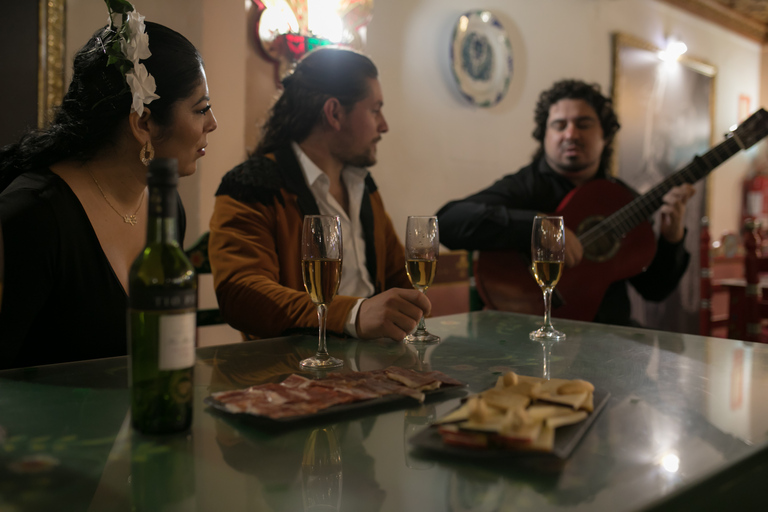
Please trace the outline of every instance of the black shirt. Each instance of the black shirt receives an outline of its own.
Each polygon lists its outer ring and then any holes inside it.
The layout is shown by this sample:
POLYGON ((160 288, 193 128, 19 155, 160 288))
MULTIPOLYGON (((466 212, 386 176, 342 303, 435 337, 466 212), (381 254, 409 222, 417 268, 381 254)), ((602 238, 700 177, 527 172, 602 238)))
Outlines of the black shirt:
MULTIPOLYGON (((5 254, 5 278, 0 315, 0 368, 10 368, 116 356, 127 354, 126 319, 128 299, 104 252, 85 212, 77 197, 63 180, 48 169, 24 173, 14 180, 0 195, 0 208, 5 254)), ((178 233, 183 240, 185 225, 184 210, 179 199, 178 233)))
MULTIPOLYGON (((531 231, 534 218, 537 214, 556 211, 562 200, 575 186, 567 179, 550 168, 543 157, 513 174, 507 175, 489 187, 462 200, 452 201, 441 208, 437 214, 439 220, 441 243, 451 249, 483 250, 516 249, 526 254, 530 253, 531 231)), ((628 280, 645 299, 659 301, 667 297, 675 288, 687 268, 690 257, 682 241, 672 245, 660 236, 654 260, 646 270, 628 280)), ((620 325, 631 325, 630 315, 631 309, 626 287, 626 281, 619 281, 612 284, 607 290, 594 321, 620 325)), ((619 179, 607 178, 624 186, 619 179)))

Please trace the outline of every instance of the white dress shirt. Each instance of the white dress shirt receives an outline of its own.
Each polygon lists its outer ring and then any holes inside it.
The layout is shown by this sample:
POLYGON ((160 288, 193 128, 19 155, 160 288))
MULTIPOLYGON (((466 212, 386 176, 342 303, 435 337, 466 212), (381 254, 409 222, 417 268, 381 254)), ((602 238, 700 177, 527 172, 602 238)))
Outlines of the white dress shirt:
POLYGON ((362 297, 350 312, 345 325, 345 332, 353 337, 357 336, 355 324, 360 305, 364 299, 373 295, 375 288, 366 266, 366 247, 362 225, 360 219, 360 212, 368 170, 347 165, 342 171, 341 178, 347 190, 349 199, 349 216, 330 192, 330 179, 303 151, 297 143, 293 142, 292 146, 302 169, 305 179, 322 215, 338 216, 341 222, 343 253, 342 274, 338 294, 347 296, 362 297))

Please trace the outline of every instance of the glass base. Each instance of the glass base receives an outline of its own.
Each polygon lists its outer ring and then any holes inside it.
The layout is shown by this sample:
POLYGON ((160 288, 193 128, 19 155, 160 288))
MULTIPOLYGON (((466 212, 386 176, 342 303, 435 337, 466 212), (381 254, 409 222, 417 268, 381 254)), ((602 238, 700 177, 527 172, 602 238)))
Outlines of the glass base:
POLYGON ((423 344, 436 343, 441 341, 440 337, 432 334, 426 331, 420 332, 417 331, 413 333, 408 335, 404 338, 404 343, 421 343, 423 344))
POLYGON ((565 334, 551 327, 543 326, 537 330, 530 333, 529 336, 530 339, 536 341, 561 341, 567 339, 565 334))
POLYGON ((343 361, 339 359, 328 356, 323 358, 317 356, 305 359, 300 362, 300 367, 307 369, 324 369, 339 368, 343 366, 343 361))

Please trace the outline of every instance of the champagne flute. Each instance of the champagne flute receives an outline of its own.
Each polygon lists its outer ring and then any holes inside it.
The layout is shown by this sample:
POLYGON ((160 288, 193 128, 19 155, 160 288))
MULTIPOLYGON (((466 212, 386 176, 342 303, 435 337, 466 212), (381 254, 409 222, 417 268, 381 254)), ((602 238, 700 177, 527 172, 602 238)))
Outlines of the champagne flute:
POLYGON ((563 217, 537 216, 534 220, 532 231, 532 256, 534 277, 542 289, 545 306, 544 325, 537 330, 530 333, 530 339, 537 341, 558 341, 566 339, 566 335, 553 327, 551 321, 551 299, 552 293, 561 276, 564 265, 565 247, 565 235, 563 217))
POLYGON ((317 309, 319 325, 319 340, 318 351, 314 356, 301 361, 300 366, 307 369, 324 369, 341 367, 344 362, 329 355, 326 346, 326 332, 327 306, 337 293, 341 278, 342 258, 342 235, 340 221, 337 216, 309 215, 304 218, 302 237, 302 274, 305 287, 317 309))
MULTIPOLYGON (((407 220, 405 243, 406 270, 413 287, 424 294, 434 279, 439 251, 439 234, 437 216, 409 216, 407 220)), ((406 343, 432 343, 441 341, 439 337, 430 333, 426 329, 423 315, 415 332, 404 337, 406 343)))

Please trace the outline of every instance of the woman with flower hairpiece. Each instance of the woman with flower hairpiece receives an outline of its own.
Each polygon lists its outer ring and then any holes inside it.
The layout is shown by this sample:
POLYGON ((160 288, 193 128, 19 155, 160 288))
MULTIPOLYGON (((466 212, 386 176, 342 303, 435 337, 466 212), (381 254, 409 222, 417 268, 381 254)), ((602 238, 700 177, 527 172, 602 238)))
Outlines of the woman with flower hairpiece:
MULTIPOLYGON (((205 154, 207 135, 217 127, 210 105, 206 78, 200 53, 186 38, 165 26, 145 21, 126 0, 105 0, 110 14, 110 25, 98 30, 75 56, 72 82, 49 127, 27 133, 20 141, 0 150, 0 220, 5 243, 5 278, 0 324, 0 369, 122 355, 126 354, 126 311, 129 267, 145 244, 147 216, 146 167, 153 158, 177 158, 180 176, 194 174, 197 160, 205 154)), ((183 239, 185 218, 180 202, 178 231, 183 239)))

